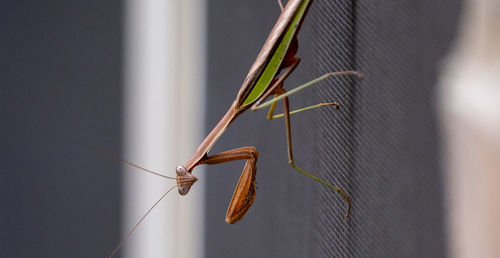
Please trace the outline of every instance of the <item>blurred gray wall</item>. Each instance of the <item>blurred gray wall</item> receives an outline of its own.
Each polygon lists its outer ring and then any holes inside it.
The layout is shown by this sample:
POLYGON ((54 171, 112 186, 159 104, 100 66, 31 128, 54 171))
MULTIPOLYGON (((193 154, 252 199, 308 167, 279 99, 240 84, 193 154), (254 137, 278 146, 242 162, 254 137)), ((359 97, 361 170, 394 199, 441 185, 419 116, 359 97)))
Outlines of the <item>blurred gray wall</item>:
POLYGON ((0 135, 0 192, 2 207, 0 213, 0 257, 105 257, 119 240, 119 163, 102 154, 102 150, 119 154, 120 139, 121 61, 121 26, 122 7, 121 1, 2 1, 0 5, 0 81, 1 124, 0 135))

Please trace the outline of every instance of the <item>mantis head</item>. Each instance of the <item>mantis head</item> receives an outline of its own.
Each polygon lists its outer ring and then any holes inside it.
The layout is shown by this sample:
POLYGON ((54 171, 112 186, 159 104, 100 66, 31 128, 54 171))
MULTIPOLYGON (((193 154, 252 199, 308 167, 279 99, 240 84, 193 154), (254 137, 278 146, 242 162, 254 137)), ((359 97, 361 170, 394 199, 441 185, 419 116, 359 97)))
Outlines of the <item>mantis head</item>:
POLYGON ((198 179, 194 176, 193 176, 191 172, 187 170, 184 166, 179 165, 176 169, 176 174, 177 174, 176 178, 178 189, 178 191, 180 195, 185 195, 189 192, 190 188, 198 179))

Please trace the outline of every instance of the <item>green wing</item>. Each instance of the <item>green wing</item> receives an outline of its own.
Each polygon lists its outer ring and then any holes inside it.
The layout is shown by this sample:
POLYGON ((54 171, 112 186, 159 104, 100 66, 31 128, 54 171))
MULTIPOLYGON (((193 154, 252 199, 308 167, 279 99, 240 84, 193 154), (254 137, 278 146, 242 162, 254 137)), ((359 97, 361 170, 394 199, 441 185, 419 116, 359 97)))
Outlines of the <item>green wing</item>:
POLYGON ((311 0, 305 0, 303 1, 293 1, 288 4, 268 38, 264 46, 247 76, 238 94, 237 100, 241 108, 252 104, 264 93, 277 73, 286 54, 292 40, 311 0))

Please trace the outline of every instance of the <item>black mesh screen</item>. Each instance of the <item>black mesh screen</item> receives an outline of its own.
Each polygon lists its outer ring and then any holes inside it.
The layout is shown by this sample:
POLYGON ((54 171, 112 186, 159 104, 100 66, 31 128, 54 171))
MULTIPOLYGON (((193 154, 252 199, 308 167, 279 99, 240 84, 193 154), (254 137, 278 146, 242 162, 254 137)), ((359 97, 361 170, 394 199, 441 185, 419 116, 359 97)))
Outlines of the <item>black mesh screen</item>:
MULTIPOLYGON (((366 74, 363 80, 346 77, 335 78, 290 97, 292 109, 324 102, 337 101, 341 106, 340 110, 325 108, 307 111, 292 116, 292 131, 295 159, 297 165, 346 190, 352 198, 353 207, 350 219, 344 222, 345 203, 335 192, 303 176, 287 165, 285 133, 283 120, 266 121, 264 112, 245 114, 239 117, 213 148, 213 153, 247 145, 255 145, 259 151, 257 196, 253 206, 243 220, 232 226, 224 223, 226 209, 243 166, 243 161, 208 167, 206 249, 208 257, 440 257, 446 256, 442 186, 439 151, 440 141, 435 114, 435 91, 440 62, 451 46, 456 30, 461 1, 346 1, 316 0, 312 5, 299 34, 299 56, 303 61, 284 85, 290 89, 330 71, 358 70, 366 74)), ((248 70, 279 14, 279 6, 273 1, 213 1, 209 2, 209 94, 207 112, 209 129, 216 124, 233 100, 248 70)))

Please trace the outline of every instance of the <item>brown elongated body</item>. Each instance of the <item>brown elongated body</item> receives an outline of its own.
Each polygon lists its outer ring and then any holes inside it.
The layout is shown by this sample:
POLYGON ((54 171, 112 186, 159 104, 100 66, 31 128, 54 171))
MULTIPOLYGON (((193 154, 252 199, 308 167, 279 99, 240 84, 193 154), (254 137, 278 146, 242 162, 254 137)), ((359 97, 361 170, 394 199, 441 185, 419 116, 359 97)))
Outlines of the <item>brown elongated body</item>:
MULTIPOLYGON (((256 165, 258 154, 257 150, 253 147, 245 147, 232 150, 212 156, 207 155, 212 146, 236 117, 243 112, 252 107, 257 106, 266 98, 277 90, 278 86, 281 88, 281 83, 277 84, 279 78, 274 78, 267 88, 263 95, 251 104, 243 105, 245 100, 255 86, 264 69, 265 69, 274 53, 281 41, 285 32, 289 27, 291 22, 300 6, 304 1, 291 0, 287 3, 255 61, 251 67, 241 87, 235 100, 223 117, 196 150, 191 158, 184 166, 187 172, 177 178, 191 178, 189 182, 178 186, 188 190, 180 191, 181 194, 186 194, 192 184, 197 180, 191 173, 196 166, 202 164, 215 164, 244 159, 247 161, 240 177, 226 214, 226 222, 232 224, 241 219, 252 205, 255 198, 255 193, 256 165)), ((312 1, 308 1, 304 14, 301 17, 295 34, 279 67, 277 74, 282 70, 288 67, 292 67, 292 70, 298 64, 298 60, 295 56, 298 48, 298 42, 296 37, 306 13, 312 1)))
MULTIPOLYGON (((296 170, 338 192, 347 202, 347 215, 350 208, 350 197, 341 189, 336 187, 300 168, 294 164, 290 126, 290 115, 288 98, 282 83, 297 66, 300 60, 296 55, 298 48, 297 34, 313 0, 292 0, 287 3, 250 70, 243 83, 235 100, 223 117, 199 146, 185 166, 179 166, 177 180, 180 194, 185 195, 197 179, 192 174, 193 169, 200 164, 215 164, 238 160, 247 160, 230 203, 226 215, 226 222, 230 224, 234 223, 241 219, 249 209, 255 198, 256 165, 258 154, 257 150, 250 146, 231 150, 211 156, 207 155, 213 145, 231 123, 243 112, 249 109, 254 111, 262 107, 262 102, 271 95, 283 98, 284 115, 287 132, 287 141, 289 164, 296 170), (265 74, 270 71, 271 75, 265 74), (280 76, 282 69, 284 73, 280 76)), ((336 75, 345 74, 360 75, 353 71, 327 74, 325 78, 336 75)), ((270 108, 267 119, 272 119, 275 105, 275 101, 270 108)), ((338 107, 336 103, 323 103, 316 106, 332 105, 338 107)))
MULTIPOLYGON (((290 120, 291 114, 319 107, 330 106, 338 108, 338 104, 334 102, 326 103, 321 103, 290 112, 288 96, 328 78, 333 76, 348 75, 363 76, 358 72, 354 71, 334 72, 323 75, 288 92, 283 87, 283 82, 294 70, 300 62, 300 58, 296 57, 298 46, 297 35, 309 8, 313 0, 290 0, 284 8, 280 0, 279 1, 282 12, 244 81, 235 100, 223 117, 199 146, 189 160, 184 166, 180 165, 176 168, 176 177, 178 192, 182 195, 186 195, 197 179, 192 173, 195 167, 202 164, 216 164, 239 160, 246 160, 245 164, 226 213, 226 222, 232 224, 240 220, 250 208, 255 198, 255 187, 258 153, 254 146, 248 146, 235 149, 209 156, 208 153, 217 140, 231 123, 243 112, 249 109, 253 111, 270 106, 267 118, 272 119, 283 116, 285 121, 288 158, 288 162, 291 167, 310 178, 339 193, 347 204, 346 219, 350 210, 350 197, 341 189, 319 178, 295 165, 293 156, 290 120), (284 113, 280 115, 273 115, 276 102, 282 100, 284 113), (273 100, 263 103, 269 96, 274 96, 273 100)), ((173 188, 171 188, 147 211, 139 221, 126 235, 113 251, 109 257, 112 257, 142 221, 151 211, 173 188)), ((130 162, 124 161, 126 163, 154 174, 158 173, 143 168, 130 162)))
MULTIPOLYGON (((264 45, 250 69, 241 87, 235 100, 223 117, 201 144, 194 153, 189 161, 185 165, 188 171, 192 171, 195 166, 198 165, 200 160, 206 155, 213 145, 233 120, 240 114, 252 106, 248 105, 242 106, 244 100, 253 88, 259 76, 262 72, 271 57, 273 52, 276 48, 284 32, 287 28, 301 2, 302 1, 288 1, 287 6, 283 11, 268 37, 264 45)), ((294 64, 292 61, 298 49, 298 42, 295 36, 279 71, 294 64)), ((307 9, 313 1, 311 0, 307 9)), ((306 16, 302 15, 302 20, 306 16)))

